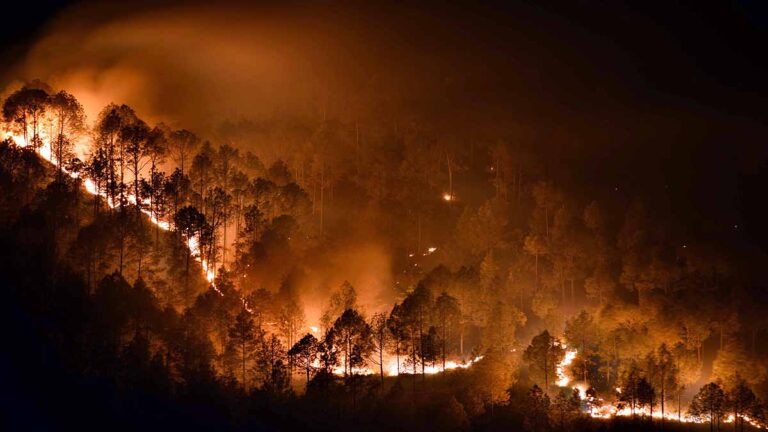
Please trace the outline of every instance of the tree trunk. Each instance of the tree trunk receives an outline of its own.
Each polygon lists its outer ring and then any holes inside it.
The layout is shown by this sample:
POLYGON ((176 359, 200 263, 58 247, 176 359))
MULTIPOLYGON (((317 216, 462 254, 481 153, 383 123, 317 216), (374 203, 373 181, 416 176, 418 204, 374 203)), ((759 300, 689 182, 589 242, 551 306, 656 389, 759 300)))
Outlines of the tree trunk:
POLYGON ((664 407, 665 401, 665 391, 664 382, 665 378, 663 373, 662 372, 661 391, 661 419, 662 429, 663 429, 665 417, 665 405, 664 407))
POLYGON ((445 371, 446 359, 446 323, 444 319, 443 321, 443 327, 442 348, 442 370, 445 371))
POLYGON ((384 348, 383 339, 384 338, 380 339, 379 356, 380 375, 381 385, 382 392, 383 392, 384 386, 384 382, 383 361, 383 352, 384 348))
POLYGON ((419 325, 419 343, 421 358, 421 362, 422 382, 426 381, 425 380, 425 365, 424 356, 423 333, 423 318, 420 312, 419 325))
POLYGON ((396 341, 396 345, 395 349, 396 351, 397 373, 399 377, 400 371, 400 362, 399 358, 400 352, 400 346, 399 339, 397 339, 396 341))

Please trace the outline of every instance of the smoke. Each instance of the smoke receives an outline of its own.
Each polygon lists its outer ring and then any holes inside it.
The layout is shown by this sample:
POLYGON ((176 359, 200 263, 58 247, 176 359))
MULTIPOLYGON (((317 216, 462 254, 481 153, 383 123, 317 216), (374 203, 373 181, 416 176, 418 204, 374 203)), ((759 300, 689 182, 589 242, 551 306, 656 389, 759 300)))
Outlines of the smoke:
POLYGON ((391 253, 379 243, 356 241, 339 247, 333 252, 316 255, 306 266, 306 270, 297 283, 304 304, 307 323, 317 326, 320 321, 320 317, 327 304, 330 293, 338 289, 345 281, 350 283, 355 287, 358 302, 364 313, 389 312, 396 298, 392 278, 391 253))
MULTIPOLYGON (((38 79, 74 94, 84 106, 89 121, 95 120, 100 110, 109 103, 125 103, 133 107, 140 116, 151 123, 160 122, 193 130, 207 138, 214 138, 223 123, 283 116, 310 118, 363 116, 363 105, 360 84, 367 80, 369 94, 393 95, 380 88, 370 88, 384 83, 362 69, 372 69, 370 46, 350 34, 351 15, 335 16, 332 10, 308 4, 263 5, 146 5, 129 9, 120 5, 85 4, 68 10, 54 20, 10 74, 6 88, 11 91, 27 80, 38 79)), ((373 238, 369 229, 354 229, 355 233, 339 236, 342 244, 311 255, 307 262, 299 263, 301 276, 292 280, 305 303, 308 320, 316 324, 330 291, 349 281, 357 288, 360 304, 370 312, 378 311, 393 300, 389 251, 373 238)), ((244 149, 260 150, 273 144, 249 142, 250 136, 238 143, 244 149)))
POLYGON ((498 130, 525 119, 559 117, 590 89, 574 85, 573 75, 557 66, 562 62, 573 62, 573 67, 591 67, 572 49, 559 47, 536 23, 543 20, 538 11, 521 6, 513 27, 493 21, 491 14, 471 14, 455 7, 411 6, 369 3, 288 3, 274 4, 152 4, 133 6, 87 4, 69 9, 56 18, 9 76, 14 83, 38 78, 75 93, 83 102, 91 120, 108 102, 127 103, 148 120, 161 120, 209 134, 224 120, 249 119, 281 114, 348 119, 390 118, 426 120, 452 132, 467 130, 498 130))
MULTIPOLYGON (((617 190, 632 192, 663 189, 683 220, 692 220, 691 214, 707 213, 714 227, 733 227, 737 179, 732 172, 765 161, 764 126, 754 119, 723 114, 729 111, 727 95, 742 104, 745 95, 725 92, 726 85, 713 83, 663 29, 643 20, 621 20, 628 11, 613 5, 601 14, 575 7, 558 13, 528 4, 510 5, 502 12, 490 5, 471 8, 442 4, 399 5, 386 2, 282 2, 208 4, 167 2, 126 5, 87 3, 66 10, 49 24, 27 54, 6 76, 7 89, 37 77, 78 96, 91 122, 102 107, 111 102, 130 104, 144 119, 189 129, 221 143, 221 124, 274 118, 333 119, 397 125, 415 121, 458 143, 504 140, 544 155, 542 174, 558 182, 584 188, 585 196, 617 190)), ((330 290, 346 279, 359 286, 386 286, 390 267, 387 248, 361 240, 376 234, 350 228, 344 251, 325 258, 326 269, 347 268, 322 274, 308 284, 307 292, 330 290), (376 265, 361 258, 358 270, 350 270, 350 257, 367 257, 376 265)), ((238 139, 237 146, 260 151, 278 147, 255 132, 238 139)), ((464 197, 484 196, 483 190, 469 190, 464 197)), ((348 217, 350 225, 362 223, 348 217)))
POLYGON ((142 8, 129 12, 117 7, 108 8, 91 6, 72 9, 58 18, 44 37, 35 44, 15 75, 22 79, 40 78, 57 87, 68 89, 81 98, 91 119, 108 102, 128 103, 149 120, 160 119, 203 131, 217 121, 235 116, 254 117, 279 109, 296 110, 314 97, 312 89, 310 47, 297 44, 295 25, 286 25, 267 8, 242 10, 209 6, 142 8))

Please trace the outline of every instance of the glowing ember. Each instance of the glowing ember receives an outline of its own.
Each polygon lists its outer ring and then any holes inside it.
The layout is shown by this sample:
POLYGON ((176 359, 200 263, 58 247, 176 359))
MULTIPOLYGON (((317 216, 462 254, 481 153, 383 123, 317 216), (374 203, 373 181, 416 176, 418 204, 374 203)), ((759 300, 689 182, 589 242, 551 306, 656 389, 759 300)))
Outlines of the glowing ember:
POLYGON ((453 195, 448 193, 444 193, 443 196, 443 200, 447 202, 449 202, 455 200, 455 195, 453 195))
MULTIPOLYGON (((446 361, 445 370, 466 369, 470 367, 475 363, 481 360, 484 356, 478 356, 465 362, 446 361)), ((398 376, 398 366, 396 358, 391 358, 385 362, 386 364, 384 369, 387 376, 398 376)), ((442 364, 436 364, 434 365, 426 365, 424 368, 424 374, 435 374, 443 372, 442 364)), ((399 368, 400 373, 413 373, 413 367, 401 364, 399 368)), ((421 369, 419 365, 416 368, 416 374, 421 373, 421 369)), ((376 373, 374 370, 370 373, 376 373)))

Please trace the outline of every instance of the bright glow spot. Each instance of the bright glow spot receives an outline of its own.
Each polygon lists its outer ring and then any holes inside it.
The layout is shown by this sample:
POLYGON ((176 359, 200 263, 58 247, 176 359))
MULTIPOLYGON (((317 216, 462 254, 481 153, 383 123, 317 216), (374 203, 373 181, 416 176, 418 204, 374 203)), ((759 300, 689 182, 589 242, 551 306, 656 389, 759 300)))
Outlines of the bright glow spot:
MULTIPOLYGON (((478 356, 465 362, 450 361, 446 361, 445 370, 466 369, 470 367, 475 363, 481 360, 484 356, 478 356)), ((385 375, 390 376, 398 376, 398 365, 395 357, 390 357, 387 361, 385 358, 385 375)), ((442 364, 436 364, 434 365, 425 365, 424 370, 424 374, 435 374, 443 372, 442 364)), ((405 359, 401 359, 402 361, 399 370, 402 373, 414 373, 413 366, 404 365, 405 359)), ((416 366, 415 374, 421 374, 421 366, 416 366)), ((378 373, 376 371, 370 370, 370 374, 378 373)))
POLYGON ((566 372, 566 368, 571 365, 577 354, 577 350, 567 350, 566 344, 562 344, 562 346, 566 351, 563 360, 556 365, 556 372, 557 378, 556 384, 561 387, 564 387, 568 385, 570 381, 570 377, 567 376, 566 372))
MULTIPOLYGON (((213 283, 215 276, 215 271, 202 256, 199 249, 199 244, 196 238, 188 238, 187 245, 193 258, 201 263, 206 279, 217 292, 223 296, 223 293, 213 283)), ((56 160, 53 154, 50 144, 50 140, 46 141, 46 135, 42 132, 40 136, 43 142, 40 148, 35 149, 36 153, 41 157, 52 164, 56 164, 56 160)), ((113 202, 106 194, 99 191, 92 179, 86 178, 83 181, 83 186, 88 193, 103 197, 110 208, 114 208, 118 205, 113 202)), ((155 214, 146 208, 141 208, 141 212, 148 216, 149 220, 155 225, 164 230, 170 230, 170 223, 166 221, 160 221, 155 214)), ((21 137, 8 133, 5 135, 21 147, 27 147, 27 143, 21 137)), ((135 205, 138 199, 132 194, 129 193, 125 195, 128 202, 135 205)), ((72 173, 63 168, 63 172, 73 178, 79 178, 78 173, 72 173)), ((142 204, 149 204, 149 200, 142 200, 142 204)))

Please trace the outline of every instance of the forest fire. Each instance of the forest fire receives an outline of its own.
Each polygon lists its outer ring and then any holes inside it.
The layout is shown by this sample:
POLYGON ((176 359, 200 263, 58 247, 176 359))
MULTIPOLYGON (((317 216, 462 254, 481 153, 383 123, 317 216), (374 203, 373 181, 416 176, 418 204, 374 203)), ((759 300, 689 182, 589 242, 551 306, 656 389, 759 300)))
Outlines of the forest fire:
MULTIPOLYGON (((198 239, 191 237, 185 241, 193 257, 200 263, 206 279, 219 294, 224 295, 214 284, 215 272, 206 259, 202 258, 198 239)), ((84 178, 81 174, 62 169, 65 173, 73 178, 81 178, 85 190, 92 195, 98 195, 102 197, 110 208, 116 208, 119 204, 114 202, 105 192, 98 190, 93 180, 89 178, 84 178)), ((53 154, 51 140, 44 131, 40 132, 42 145, 34 150, 41 157, 52 164, 56 165, 59 163, 53 154)), ((144 207, 149 204, 149 200, 144 200, 142 204, 141 212, 147 216, 151 223, 166 231, 171 229, 170 224, 166 221, 160 221, 154 213, 144 207)), ((16 144, 25 147, 30 146, 22 137, 6 131, 6 137, 13 140, 16 144)), ((127 202, 137 205, 137 199, 132 193, 126 193, 127 202)), ((78 153, 85 153, 83 149, 79 149, 78 153)))
MULTIPOLYGON (((584 412, 593 418, 602 419, 610 419, 614 417, 649 418, 674 422, 703 424, 711 422, 706 415, 698 416, 682 411, 662 413, 659 409, 654 410, 646 406, 634 406, 634 402, 622 401, 609 402, 588 393, 587 383, 578 383, 570 388, 578 391, 579 397, 584 404, 584 412)), ((558 387, 567 387, 571 380, 568 374, 567 369, 577 357, 578 350, 572 349, 565 352, 563 359, 557 363, 556 368, 558 379, 556 383, 558 387)), ((758 429, 768 429, 764 423, 757 421, 746 414, 739 414, 738 418, 758 429)), ((733 423, 737 417, 733 414, 729 414, 721 419, 723 423, 733 423)), ((622 395, 623 390, 620 386, 614 389, 617 395, 622 395)))
POLYGON ((577 354, 577 350, 573 349, 567 349, 567 344, 561 344, 561 346, 565 351, 564 357, 562 361, 558 362, 556 367, 556 371, 557 379, 556 384, 561 387, 566 387, 571 380, 567 373, 567 369, 573 362, 577 354))
MULTIPOLYGON (((483 356, 478 356, 463 362, 459 362, 451 360, 446 361, 444 368, 441 364, 432 364, 424 366, 424 373, 431 375, 447 371, 459 369, 467 369, 477 362, 482 360, 483 356)), ((410 369, 403 365, 398 366, 396 359, 390 358, 387 362, 388 366, 385 367, 386 374, 389 376, 396 376, 400 373, 410 373, 417 374, 421 373, 421 370, 417 368, 417 370, 410 369)))
POLYGON ((768 429, 768 239, 763 185, 768 183, 767 127, 761 116, 766 98, 763 13, 747 2, 591 5, 538 7, 530 2, 477 3, 341 2, 95 2, 67 0, 56 4, 18 3, 20 20, 6 20, 0 106, 0 302, 4 345, 0 365, 6 399, 0 413, 8 430, 168 430, 451 431, 593 432, 699 430, 744 432, 768 429))
MULTIPOLYGON (((446 362, 444 367, 440 364, 435 364, 425 365, 423 371, 424 375, 433 375, 448 371, 460 369, 467 369, 477 362, 482 360, 483 356, 478 356, 463 362, 450 360, 446 362)), ((396 357, 390 357, 385 360, 385 365, 383 369, 385 376, 392 377, 396 377, 403 374, 416 375, 422 374, 422 369, 417 365, 415 368, 407 365, 402 360, 399 366, 396 357)), ((369 367, 353 367, 350 372, 356 375, 370 376, 379 374, 379 370, 369 367)), ((339 366, 333 369, 333 373, 338 376, 345 376, 345 371, 343 366, 339 366)), ((316 367, 319 367, 319 363, 316 363, 316 367)))

